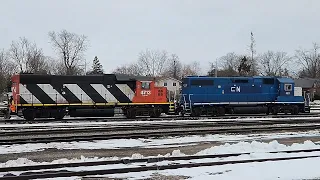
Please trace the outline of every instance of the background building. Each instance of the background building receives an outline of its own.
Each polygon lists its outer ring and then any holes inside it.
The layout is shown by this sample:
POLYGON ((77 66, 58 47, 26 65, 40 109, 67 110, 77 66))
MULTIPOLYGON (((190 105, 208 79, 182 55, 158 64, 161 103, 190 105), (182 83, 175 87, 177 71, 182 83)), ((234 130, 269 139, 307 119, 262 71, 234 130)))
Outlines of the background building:
POLYGON ((177 95, 180 93, 181 85, 181 81, 177 79, 170 77, 158 77, 160 78, 156 78, 156 85, 159 86, 167 87, 167 89, 171 99, 174 99, 175 95, 177 99, 177 95))

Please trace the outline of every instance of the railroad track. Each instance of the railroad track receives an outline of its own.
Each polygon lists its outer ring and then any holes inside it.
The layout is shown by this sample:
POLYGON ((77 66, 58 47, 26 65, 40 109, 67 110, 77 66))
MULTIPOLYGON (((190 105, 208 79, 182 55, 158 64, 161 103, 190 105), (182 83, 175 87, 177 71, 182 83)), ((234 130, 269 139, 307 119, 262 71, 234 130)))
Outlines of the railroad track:
POLYGON ((26 130, 32 131, 36 133, 37 131, 41 130, 60 129, 68 129, 77 131, 75 127, 80 127, 91 128, 100 131, 99 129, 109 130, 105 127, 108 127, 112 129, 116 129, 117 127, 124 128, 130 128, 130 127, 139 129, 139 127, 144 128, 144 126, 150 127, 153 126, 159 127, 162 126, 171 126, 174 124, 177 126, 188 126, 188 124, 199 126, 205 126, 207 122, 209 125, 216 124, 217 126, 232 125, 261 124, 259 125, 268 124, 279 124, 284 123, 288 124, 299 123, 316 123, 320 122, 320 116, 308 117, 298 117, 294 116, 284 117, 276 117, 261 118, 251 119, 250 118, 242 119, 237 118, 220 120, 222 119, 212 119, 206 118, 194 120, 184 120, 186 119, 179 120, 175 120, 169 119, 157 121, 156 120, 147 122, 142 121, 134 122, 129 121, 115 122, 90 122, 68 123, 39 124, 21 125, 0 125, 0 134, 11 131, 21 131, 28 133, 26 130))
POLYGON ((169 120, 167 119, 174 120, 191 120, 212 119, 233 119, 238 118, 236 119, 253 118, 277 118, 298 117, 320 117, 320 113, 305 113, 303 114, 294 115, 286 114, 273 115, 257 114, 236 114, 223 116, 213 117, 208 116, 196 117, 185 116, 183 117, 175 115, 165 116, 160 117, 158 118, 142 117, 138 117, 134 119, 130 119, 123 117, 115 117, 109 118, 111 117, 103 118, 104 117, 98 118, 94 117, 90 118, 91 117, 85 118, 66 118, 62 120, 48 119, 42 119, 40 118, 33 121, 27 121, 23 119, 4 119, 0 120, 0 123, 12 123, 10 124, 19 123, 23 123, 21 124, 29 123, 27 124, 36 123, 43 123, 62 122, 66 123, 70 122, 81 121, 108 122, 135 121, 154 121, 169 120))
POLYGON ((93 175, 108 175, 124 173, 149 171, 156 170, 163 170, 209 166, 213 166, 231 164, 239 164, 256 162, 279 161, 292 160, 297 159, 316 158, 320 157, 320 154, 314 152, 320 152, 320 149, 305 149, 301 150, 278 151, 268 152, 264 152, 274 154, 287 153, 291 154, 300 153, 314 153, 314 155, 307 155, 303 156, 299 155, 286 157, 268 158, 262 158, 238 160, 220 161, 224 159, 216 159, 219 158, 226 158, 252 154, 250 152, 230 154, 221 154, 207 155, 189 156, 167 157, 154 157, 139 159, 126 159, 107 161, 79 162, 81 163, 52 164, 28 166, 21 166, 0 168, 1 173, 5 174, 1 179, 32 179, 47 178, 88 176, 93 175), (17 176, 12 174, 12 172, 23 172, 17 176), (167 162, 162 165, 156 164, 160 162, 167 162), (68 170, 61 170, 61 168, 68 168, 68 170), (36 170, 38 172, 28 172, 28 171, 36 170), (90 167, 95 167, 94 170, 90 170, 90 167), (186 163, 178 161, 190 161, 186 163), (201 162, 196 162, 200 160, 204 160, 201 162), (99 168, 94 166, 101 166, 99 168), (111 166, 117 166, 115 168, 111 166))
POLYGON ((25 134, 23 135, 19 133, 19 136, 1 136, 0 145, 24 144, 29 143, 39 143, 62 142, 82 141, 103 140, 117 139, 140 138, 151 138, 169 136, 197 135, 211 134, 234 133, 239 133, 246 134, 244 133, 265 132, 294 131, 298 131, 315 130, 320 128, 320 123, 318 124, 293 124, 289 125, 285 124, 279 125, 280 124, 275 125, 253 126, 242 126, 210 127, 194 127, 194 126, 186 128, 176 127, 161 128, 140 130, 132 130, 132 128, 127 130, 117 131, 109 131, 89 133, 81 133, 77 134, 69 130, 68 129, 69 134, 51 134, 43 136, 34 136, 36 135, 29 136, 25 134))
POLYGON ((255 126, 268 125, 295 124, 320 123, 320 119, 301 119, 289 120, 287 119, 255 121, 239 121, 235 120, 225 121, 201 121, 201 123, 197 122, 187 122, 181 123, 177 122, 171 123, 161 123, 141 124, 119 125, 115 125, 107 126, 103 127, 102 125, 96 126, 82 127, 78 128, 73 126, 69 127, 61 126, 63 127, 42 127, 38 129, 31 128, 23 129, 11 129, 1 128, 0 133, 0 137, 13 136, 37 135, 60 134, 67 134, 71 132, 74 133, 86 133, 94 131, 97 132, 108 132, 125 131, 134 130, 132 129, 141 130, 169 129, 180 128, 185 128, 208 127, 212 127, 235 126, 250 126, 257 125, 255 126))

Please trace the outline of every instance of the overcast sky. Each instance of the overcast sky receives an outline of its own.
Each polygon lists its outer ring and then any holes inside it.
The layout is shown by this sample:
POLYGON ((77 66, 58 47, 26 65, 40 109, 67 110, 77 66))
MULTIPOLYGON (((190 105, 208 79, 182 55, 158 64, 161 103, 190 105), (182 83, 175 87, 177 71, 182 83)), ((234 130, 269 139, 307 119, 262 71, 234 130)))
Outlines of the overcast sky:
POLYGON ((250 42, 250 32, 253 31, 256 41, 256 47, 258 54, 268 50, 283 51, 293 54, 298 47, 310 48, 313 42, 320 42, 320 17, 319 12, 320 0, 268 0, 262 1, 254 0, 142 0, 40 0, 2 0, 0 8, 0 48, 8 48, 11 42, 23 36, 37 43, 44 51, 46 55, 54 56, 48 37, 48 31, 58 31, 65 29, 71 32, 87 35, 90 41, 90 46, 86 54, 86 58, 91 61, 96 54, 102 63, 107 73, 119 65, 136 61, 139 52, 147 48, 163 50, 177 54, 181 60, 188 62, 199 61, 203 69, 207 71, 208 63, 229 52, 244 53, 248 52, 248 46, 250 42))

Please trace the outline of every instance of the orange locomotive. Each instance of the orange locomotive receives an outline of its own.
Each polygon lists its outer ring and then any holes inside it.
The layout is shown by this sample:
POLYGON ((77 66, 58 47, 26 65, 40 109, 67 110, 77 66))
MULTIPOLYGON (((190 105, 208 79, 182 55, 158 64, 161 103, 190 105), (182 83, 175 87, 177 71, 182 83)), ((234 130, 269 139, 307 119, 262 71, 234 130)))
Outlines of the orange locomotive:
POLYGON ((137 116, 144 116, 159 117, 161 113, 169 113, 174 110, 173 102, 169 102, 167 96, 167 91, 166 87, 156 87, 154 78, 148 77, 134 77, 126 75, 105 74, 101 75, 75 76, 38 75, 35 74, 20 74, 12 76, 12 88, 13 100, 11 104, 13 110, 20 114, 27 120, 33 120, 34 118, 41 117, 61 119, 68 113, 71 117, 99 117, 114 116, 114 111, 118 106, 128 118, 134 118, 137 116))

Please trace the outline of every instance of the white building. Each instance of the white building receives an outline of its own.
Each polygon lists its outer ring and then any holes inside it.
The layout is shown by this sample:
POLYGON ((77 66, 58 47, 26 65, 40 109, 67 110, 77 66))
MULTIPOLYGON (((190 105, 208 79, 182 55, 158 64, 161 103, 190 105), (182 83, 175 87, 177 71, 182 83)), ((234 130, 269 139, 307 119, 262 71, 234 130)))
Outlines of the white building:
POLYGON ((156 81, 156 86, 165 87, 167 87, 168 92, 173 99, 174 95, 176 95, 176 96, 180 93, 181 85, 181 81, 174 78, 168 77, 165 77, 161 78, 157 78, 156 81))

